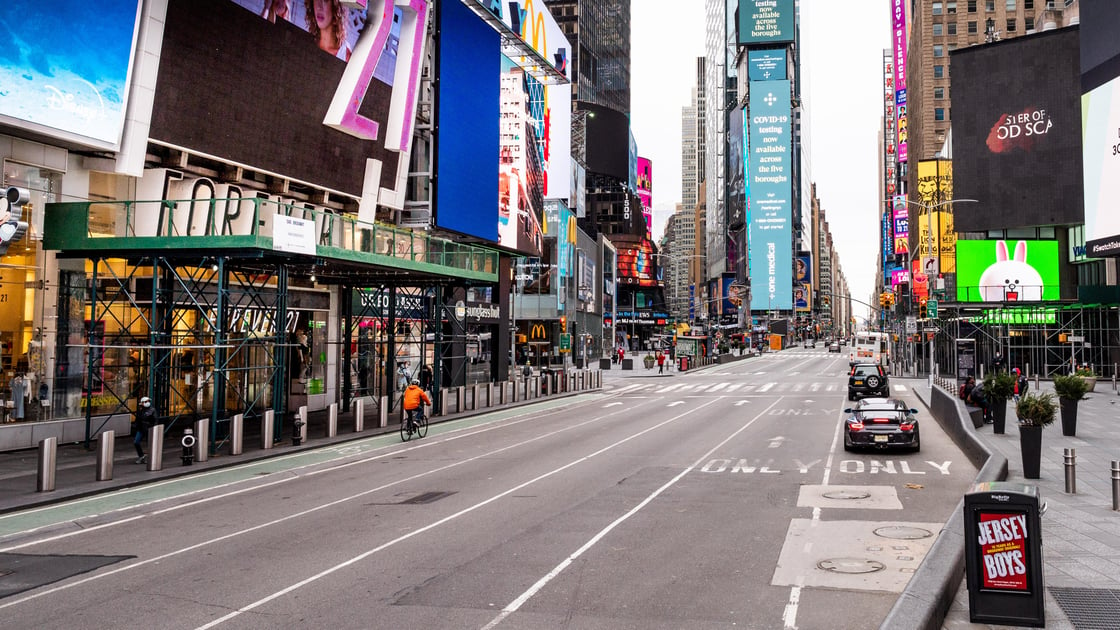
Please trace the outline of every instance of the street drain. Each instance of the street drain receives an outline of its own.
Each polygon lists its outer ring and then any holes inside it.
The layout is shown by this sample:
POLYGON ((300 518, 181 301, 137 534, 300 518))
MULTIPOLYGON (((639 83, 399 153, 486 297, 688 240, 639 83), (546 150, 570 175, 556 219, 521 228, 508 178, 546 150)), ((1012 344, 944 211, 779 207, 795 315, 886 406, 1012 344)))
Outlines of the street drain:
POLYGON ((1074 627, 1080 630, 1116 630, 1120 625, 1120 590, 1101 589, 1047 587, 1047 591, 1051 593, 1074 627))
POLYGON ((841 490, 822 493, 822 496, 829 499, 842 500, 857 500, 870 498, 870 492, 841 490))
POLYGON ((835 558, 821 561, 817 563, 817 568, 831 572, 845 574, 861 574, 872 573, 884 570, 886 566, 882 563, 874 560, 851 558, 835 558))
POLYGON ((875 529, 874 534, 881 537, 893 539, 906 540, 914 540, 931 537, 933 533, 927 530, 920 528, 904 526, 888 526, 875 529))

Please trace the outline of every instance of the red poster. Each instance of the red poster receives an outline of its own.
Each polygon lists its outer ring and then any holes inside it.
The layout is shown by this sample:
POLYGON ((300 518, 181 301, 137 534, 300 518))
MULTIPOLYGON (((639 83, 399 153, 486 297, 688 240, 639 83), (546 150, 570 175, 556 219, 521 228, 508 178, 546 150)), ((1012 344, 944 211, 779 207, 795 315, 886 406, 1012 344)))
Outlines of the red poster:
POLYGON ((1002 514, 998 513, 980 513, 977 532, 981 553, 982 588, 999 590, 1028 591, 1027 572, 1027 515, 1023 513, 1002 514))

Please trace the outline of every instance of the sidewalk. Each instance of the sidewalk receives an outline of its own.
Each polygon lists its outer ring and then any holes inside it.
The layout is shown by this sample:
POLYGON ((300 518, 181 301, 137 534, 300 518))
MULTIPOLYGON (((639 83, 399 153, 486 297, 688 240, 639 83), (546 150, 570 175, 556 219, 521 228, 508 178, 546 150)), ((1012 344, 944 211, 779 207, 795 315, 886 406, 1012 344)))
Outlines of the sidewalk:
MULTIPOLYGON (((55 491, 37 492, 38 450, 32 449, 0 453, 0 514, 51 504, 91 495, 299 452, 359 439, 398 432, 401 425, 393 420, 398 412, 390 412, 387 427, 378 427, 377 412, 366 409, 365 431, 354 433, 354 413, 340 410, 338 414, 338 435, 327 439, 328 410, 309 412, 307 430, 300 446, 292 446, 290 419, 285 421, 281 440, 274 443, 273 449, 261 449, 260 423, 245 421, 243 442, 244 448, 242 455, 230 455, 229 443, 220 443, 217 454, 209 456, 206 462, 194 462, 189 466, 182 464, 181 427, 165 434, 161 471, 148 471, 146 465, 138 464, 131 437, 118 436, 114 442, 113 479, 105 481, 96 481, 97 442, 93 442, 88 452, 81 443, 58 444, 56 459, 55 491)), ((495 411, 602 391, 597 389, 586 389, 493 406, 430 417, 430 423, 435 424, 495 411)), ((145 441, 145 452, 151 453, 145 441)))
MULTIPOLYGON (((1120 460, 1120 397, 1112 389, 1112 384, 1102 379, 1097 383, 1096 390, 1079 403, 1076 437, 1063 437, 1060 419, 1044 430, 1042 462, 1038 481, 1023 478, 1018 429, 1013 404, 1009 402, 1005 435, 994 435, 991 424, 976 430, 989 447, 1005 456, 1008 462, 1008 481, 1037 485, 1047 508, 1041 518, 1046 596, 1046 628, 1058 630, 1120 628, 1120 512, 1112 511, 1112 486, 1110 461, 1120 460), (1076 449, 1076 494, 1065 493, 1064 448, 1076 449)), ((970 623, 967 588, 963 578, 942 627, 952 630, 1008 627, 970 623)), ((1040 391, 1054 393, 1051 383, 1041 382, 1040 391)))

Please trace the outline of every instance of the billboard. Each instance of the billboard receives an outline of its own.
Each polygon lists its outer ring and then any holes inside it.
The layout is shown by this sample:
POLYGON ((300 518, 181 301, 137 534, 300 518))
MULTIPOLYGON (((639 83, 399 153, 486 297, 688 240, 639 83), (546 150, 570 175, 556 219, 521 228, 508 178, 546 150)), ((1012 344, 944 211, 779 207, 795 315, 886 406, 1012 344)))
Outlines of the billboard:
POLYGON ((74 1, 44 2, 40 0, 6 0, 0 7, 0 32, 4 32, 0 55, 0 122, 100 149, 115 150, 119 148, 130 83, 140 4, 137 0, 107 0, 95 3, 74 1))
POLYGON ((790 81, 749 82, 749 205, 751 216, 749 227, 749 253, 752 294, 751 310, 792 310, 792 253, 791 206, 792 186, 790 81))
POLYGON ((738 44, 745 45, 790 43, 795 41, 795 0, 739 0, 738 13, 738 44))
POLYGON ((1059 249, 1057 240, 958 240, 957 245, 957 300, 963 302, 1030 302, 1058 300, 1060 295, 1059 274, 1059 249))
POLYGON ((1120 127, 1120 78, 1116 78, 1082 96, 1082 110, 1084 114, 1082 121, 1084 178, 1084 207, 1086 254, 1091 257, 1120 256, 1120 157, 1117 132, 1120 127))
MULTIPOLYGON (((936 259, 939 265, 937 270, 926 268, 926 273, 955 273, 956 243, 955 221, 954 216, 973 211, 978 204, 968 203, 957 206, 942 205, 931 214, 924 210, 915 213, 914 218, 917 223, 918 233, 916 248, 920 257, 936 259), (931 229, 934 236, 932 242, 930 238, 931 229)), ((917 166, 917 180, 916 193, 917 201, 928 208, 934 208, 940 203, 954 198, 953 162, 949 160, 920 160, 917 166)), ((919 210, 916 206, 910 210, 919 210)))
POLYGON ((746 174, 747 166, 745 160, 746 152, 744 122, 746 114, 745 109, 736 107, 731 110, 728 115, 727 152, 727 222, 729 230, 737 230, 746 222, 746 197, 747 193, 746 174))
POLYGON ((908 244, 909 230, 908 209, 905 196, 895 196, 892 202, 893 214, 893 219, 892 228, 894 236, 894 253, 899 254, 905 254, 909 252, 908 244))
POLYGON ((795 262, 796 265, 794 279, 794 285, 799 286, 804 283, 812 284, 814 282, 813 277, 811 261, 811 254, 803 252, 799 252, 798 256, 795 262))
MULTIPOLYGON (((907 148, 908 134, 907 109, 907 46, 908 40, 906 6, 905 0, 891 0, 892 37, 894 54, 893 63, 895 71, 895 79, 894 83, 895 97, 896 154, 899 164, 908 162, 907 148)), ((954 91, 954 101, 956 96, 954 91)))
POLYGON ((543 236, 540 220, 543 214, 543 183, 544 175, 536 128, 530 114, 529 94, 526 88, 533 79, 506 57, 502 56, 502 67, 500 113, 500 142, 498 186, 498 227, 499 245, 533 255, 541 255, 543 236))
POLYGON ((627 235, 611 236, 611 242, 617 247, 617 281, 620 286, 654 287, 659 285, 660 271, 655 262, 655 253, 653 243, 649 238, 639 238, 627 235))
POLYGON ((756 49, 748 50, 748 80, 753 81, 787 80, 787 51, 784 47, 780 49, 756 49))
POLYGON ((1078 28, 1064 28, 953 51, 951 81, 956 196, 980 201, 956 210, 956 228, 962 232, 977 232, 1009 226, 1023 227, 1078 224, 1084 220, 1081 127, 1078 28))
POLYGON ((579 114, 585 121, 586 137, 596 141, 586 143, 587 172, 608 175, 624 182, 630 182, 630 138, 629 120, 626 114, 610 108, 581 101, 577 104, 579 114))
POLYGON ((639 198, 642 209, 642 214, 645 221, 645 237, 652 239, 652 226, 653 218, 652 195, 652 162, 647 158, 641 157, 637 157, 637 194, 639 198))
POLYGON ((811 310, 812 306, 812 284, 807 283, 800 283, 795 286, 793 300, 794 310, 801 312, 805 312, 811 310))

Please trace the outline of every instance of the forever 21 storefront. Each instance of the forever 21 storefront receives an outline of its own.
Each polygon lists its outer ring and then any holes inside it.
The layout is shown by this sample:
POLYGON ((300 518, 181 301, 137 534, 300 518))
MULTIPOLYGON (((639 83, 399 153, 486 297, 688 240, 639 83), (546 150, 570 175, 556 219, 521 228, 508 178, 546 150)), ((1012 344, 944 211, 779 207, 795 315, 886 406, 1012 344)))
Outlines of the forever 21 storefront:
MULTIPOLYGON (((15 101, 0 98, 0 148, 5 186, 29 190, 29 201, 14 210, 29 226, 0 259, 0 393, 4 422, 42 420, 35 431, 0 432, 0 449, 32 446, 31 435, 66 419, 80 420, 56 430, 62 441, 87 440, 105 427, 127 428, 127 415, 140 395, 151 395, 166 420, 209 418, 214 422, 236 412, 252 413, 392 394, 395 374, 390 357, 419 356, 402 362, 412 372, 433 356, 430 347, 413 343, 438 326, 442 307, 423 310, 432 321, 396 321, 398 296, 421 295, 439 305, 448 287, 497 283, 498 253, 379 223, 404 202, 418 83, 414 47, 396 44, 418 22, 415 9, 387 4, 382 14, 346 8, 348 38, 337 51, 325 49, 307 31, 302 2, 287 19, 261 14, 252 0, 110 0, 87 15, 59 15, 50 3, 19 16, 26 36, 57 68, 52 86, 73 85, 34 110, 37 93, 14 90, 15 101), (361 36, 384 31, 392 39, 363 93, 351 82, 347 59, 361 36), (90 31, 93 19, 109 42, 91 52, 78 41, 72 54, 52 33, 90 31), (370 290, 383 293, 390 308, 366 312, 354 296, 370 290), (98 63, 77 64, 78 54, 93 55, 98 63), (104 76, 80 76, 78 67, 104 76)), ((48 81, 27 64, 40 92, 48 81)))

